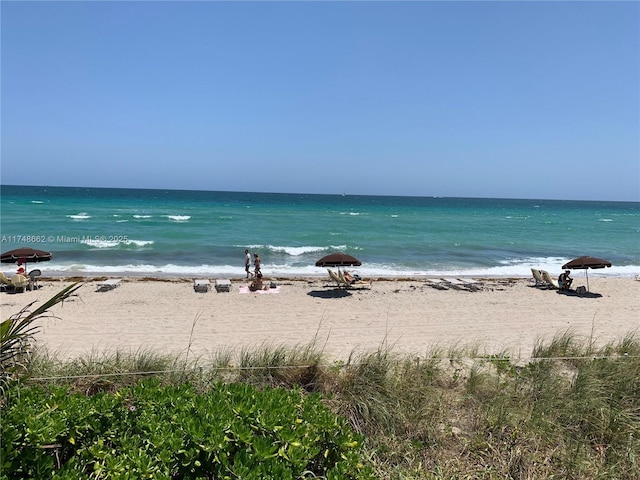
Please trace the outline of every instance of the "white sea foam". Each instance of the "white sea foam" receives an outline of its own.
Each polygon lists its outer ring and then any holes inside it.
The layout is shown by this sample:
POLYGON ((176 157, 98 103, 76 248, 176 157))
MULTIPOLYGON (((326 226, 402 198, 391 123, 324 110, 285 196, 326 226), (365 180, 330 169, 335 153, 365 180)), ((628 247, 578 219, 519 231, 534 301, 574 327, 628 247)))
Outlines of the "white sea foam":
POLYGON ((191 216, 183 215, 165 215, 165 217, 173 221, 178 222, 185 222, 189 220, 190 220, 191 216))
POLYGON ((152 215, 145 215, 135 214, 134 213, 133 218, 140 219, 147 219, 152 218, 152 215))
MULTIPOLYGON (((57 262, 46 265, 47 273, 71 275, 76 274, 132 275, 187 276, 202 275, 212 277, 244 275, 244 271, 239 269, 237 265, 178 265, 174 264, 154 265, 149 264, 137 265, 132 264, 118 265, 101 265, 57 262)), ((366 278, 387 277, 429 277, 452 276, 488 278, 502 278, 506 277, 525 278, 531 277, 531 269, 518 265, 514 265, 484 268, 455 269, 437 268, 412 269, 400 268, 386 265, 371 264, 349 269, 366 278)), ((287 265, 276 265, 268 264, 263 266, 263 273, 268 277, 283 277, 304 276, 322 277, 326 276, 326 269, 311 265, 294 267, 287 265)), ((640 271, 640 266, 614 266, 601 270, 588 270, 589 279, 601 277, 635 277, 640 271)), ((559 264, 547 269, 552 276, 560 272, 559 264)), ((572 276, 578 280, 585 277, 581 271, 572 271, 572 276)))
POLYGON ((100 248, 98 249, 107 248, 112 248, 118 246, 120 242, 116 241, 95 239, 88 239, 81 242, 94 248, 100 248))
POLYGON ((309 246, 292 247, 286 246, 273 246, 269 245, 267 248, 272 251, 277 252, 283 252, 289 255, 294 256, 299 256, 308 253, 319 252, 327 250, 327 247, 309 246))
POLYGON ((611 222, 614 220, 607 218, 601 218, 603 219, 599 219, 599 221, 604 222, 611 222))
POLYGON ((30 202, 33 204, 42 204, 45 202, 41 201, 33 200, 30 202))
POLYGON ((88 213, 84 212, 79 213, 74 215, 69 215, 65 216, 74 220, 85 220, 91 218, 91 217, 88 213))
POLYGON ((128 246, 143 247, 154 244, 154 241, 148 240, 138 240, 128 239, 124 240, 103 238, 105 239, 98 238, 96 239, 87 239, 80 242, 91 247, 99 249, 113 248, 121 245, 128 246))
POLYGON ((129 240, 125 242, 123 242, 127 245, 131 245, 129 244, 135 245, 139 247, 143 247, 149 245, 153 245, 155 242, 151 240, 129 240))
POLYGON ((252 251, 256 251, 265 250, 277 252, 283 252, 289 255, 296 256, 302 255, 308 253, 321 252, 331 250, 342 250, 346 249, 346 245, 337 245, 339 246, 332 245, 328 247, 312 246, 301 246, 297 247, 293 246, 280 246, 257 244, 250 245, 234 245, 239 248, 246 248, 252 251))

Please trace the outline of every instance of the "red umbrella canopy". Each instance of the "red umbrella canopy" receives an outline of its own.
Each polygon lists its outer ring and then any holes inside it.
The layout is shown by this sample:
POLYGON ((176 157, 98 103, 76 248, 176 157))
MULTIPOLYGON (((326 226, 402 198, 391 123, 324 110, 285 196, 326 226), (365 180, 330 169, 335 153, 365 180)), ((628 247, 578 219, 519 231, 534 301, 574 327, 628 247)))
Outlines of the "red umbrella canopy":
POLYGON ((15 249, 1 254, 0 258, 0 262, 5 263, 14 263, 18 261, 25 263, 29 262, 29 263, 33 262, 48 261, 52 259, 52 253, 27 247, 22 247, 24 248, 15 249))
POLYGON ((586 269, 591 268, 596 269, 608 267, 611 267, 611 262, 604 260, 588 256, 583 256, 570 261, 563 265, 561 269, 586 269))
POLYGON ((319 267, 328 267, 351 266, 359 266, 363 263, 356 258, 350 255, 341 252, 337 252, 328 255, 324 257, 317 261, 315 265, 319 267))

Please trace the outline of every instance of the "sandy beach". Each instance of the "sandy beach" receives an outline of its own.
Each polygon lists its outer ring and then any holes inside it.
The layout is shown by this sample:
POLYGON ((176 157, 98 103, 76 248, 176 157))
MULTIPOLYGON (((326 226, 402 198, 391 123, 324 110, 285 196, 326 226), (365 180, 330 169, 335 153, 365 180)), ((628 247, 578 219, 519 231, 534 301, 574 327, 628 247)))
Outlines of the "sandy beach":
MULTIPOLYGON (((473 347, 487 354, 506 352, 527 359, 538 340, 548 340, 557 334, 569 331, 584 339, 593 338, 598 345, 621 339, 627 334, 640 332, 640 281, 628 277, 590 278, 591 296, 577 296, 536 288, 529 278, 476 279, 476 288, 443 288, 436 279, 374 279, 371 288, 340 291, 331 286, 327 278, 272 278, 278 288, 265 293, 245 293, 249 280, 233 277, 231 291, 218 293, 213 287, 206 293, 195 293, 193 279, 157 279, 123 278, 118 288, 99 292, 97 279, 87 279, 73 297, 52 309, 53 317, 39 321, 38 344, 63 359, 85 356, 92 352, 152 350, 164 353, 184 354, 190 346, 190 354, 205 357, 221 350, 239 350, 267 345, 301 346, 315 341, 328 360, 343 359, 353 352, 370 351, 389 345, 395 351, 419 356, 429 354, 434 348, 473 347)), ((14 294, 0 293, 3 319, 13 314, 34 300, 37 306, 71 283, 70 279, 48 279, 41 281, 39 290, 14 294)), ((585 284, 583 275, 577 272, 575 286, 585 284)))

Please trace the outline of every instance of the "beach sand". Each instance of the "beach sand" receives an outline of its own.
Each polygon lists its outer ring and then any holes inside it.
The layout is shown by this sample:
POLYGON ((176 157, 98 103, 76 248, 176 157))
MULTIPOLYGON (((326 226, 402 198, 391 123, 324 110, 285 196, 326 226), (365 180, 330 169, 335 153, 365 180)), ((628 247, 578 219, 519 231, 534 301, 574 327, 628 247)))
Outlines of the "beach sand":
MULTIPOLYGON (((38 320, 37 344, 63 360, 85 356, 92 352, 145 351, 182 355, 186 353, 204 358, 221 351, 238 351, 264 346, 303 346, 313 341, 328 361, 345 359, 352 353, 373 351, 388 346, 398 353, 424 356, 437 349, 472 347, 486 354, 508 353, 521 358, 529 358, 537 342, 551 340, 554 335, 571 332, 582 341, 592 339, 599 345, 619 340, 631 333, 640 333, 640 282, 632 278, 590 278, 591 291, 599 295, 580 297, 534 287, 532 279, 479 279, 480 291, 434 288, 432 279, 375 279, 370 289, 340 291, 330 286, 328 277, 271 279, 278 285, 277 293, 240 293, 250 282, 242 278, 232 279, 231 293, 217 293, 214 287, 207 293, 195 293, 192 279, 158 279, 124 278, 119 287, 109 291, 97 291, 98 281, 88 279, 73 297, 51 310, 55 317, 38 320)), ((3 319, 13 314, 32 301, 38 305, 71 283, 68 279, 43 279, 39 290, 16 294, 0 293, 3 319)), ((582 272, 574 274, 575 286, 585 284, 582 272)))

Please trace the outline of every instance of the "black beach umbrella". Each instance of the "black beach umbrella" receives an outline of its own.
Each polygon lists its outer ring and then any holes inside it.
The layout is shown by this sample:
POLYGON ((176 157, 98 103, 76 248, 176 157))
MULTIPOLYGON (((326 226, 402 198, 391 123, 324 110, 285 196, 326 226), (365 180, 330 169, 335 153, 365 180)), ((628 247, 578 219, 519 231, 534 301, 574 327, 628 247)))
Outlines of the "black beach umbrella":
POLYGON ((359 266, 363 263, 356 258, 350 255, 341 252, 337 252, 328 255, 324 257, 317 261, 315 265, 319 267, 329 267, 352 266, 359 266))
POLYGON ((612 264, 609 261, 597 258, 588 256, 583 256, 572 260, 563 265, 561 269, 584 269, 586 277, 587 283, 587 291, 589 290, 588 273, 588 269, 601 269, 607 267, 611 267, 612 264))
POLYGON ((52 253, 28 247, 19 248, 0 254, 0 262, 5 263, 14 263, 19 262, 25 264, 25 274, 26 272, 26 264, 32 262, 48 261, 52 259, 52 253))

